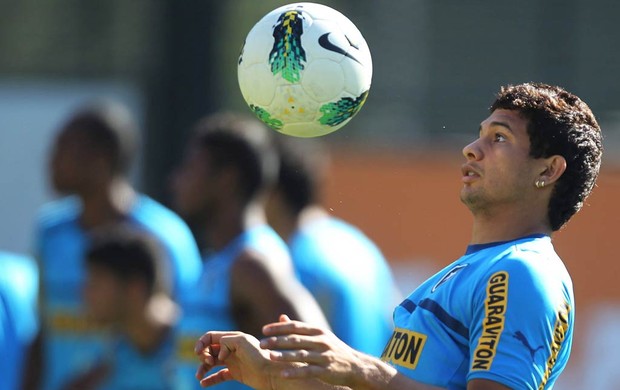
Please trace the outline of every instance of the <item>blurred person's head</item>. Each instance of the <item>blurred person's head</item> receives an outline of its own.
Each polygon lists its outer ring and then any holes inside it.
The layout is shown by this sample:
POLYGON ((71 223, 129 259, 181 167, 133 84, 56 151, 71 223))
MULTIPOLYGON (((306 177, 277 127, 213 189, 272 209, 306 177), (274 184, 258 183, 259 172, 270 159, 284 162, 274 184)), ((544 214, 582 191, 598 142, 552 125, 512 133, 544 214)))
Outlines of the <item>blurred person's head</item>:
POLYGON ((92 242, 86 253, 87 274, 84 295, 89 314, 95 321, 105 324, 112 324, 121 325, 129 318, 137 316, 144 316, 154 297, 169 295, 169 285, 166 281, 165 276, 163 252, 156 240, 147 233, 126 225, 119 224, 101 229, 94 234, 92 242))
POLYGON ((282 195, 283 199, 291 209, 293 213, 297 214, 307 206, 321 202, 323 179, 324 181, 329 157, 327 151, 321 141, 314 139, 305 139, 282 136, 277 138, 276 144, 280 162, 278 177, 275 188, 282 195))
POLYGON ((98 183, 109 181, 113 178, 126 175, 137 146, 137 130, 133 119, 127 108, 115 102, 107 101, 99 101, 83 106, 71 115, 61 127, 56 137, 51 154, 50 163, 51 182, 55 190, 61 193, 80 193, 92 189, 98 183))
POLYGON ((230 113, 218 113, 206 117, 199 121, 185 152, 183 160, 175 172, 173 179, 173 200, 176 211, 188 221, 201 222, 221 209, 223 204, 234 205, 239 208, 243 208, 261 198, 267 189, 274 181, 277 168, 277 158, 273 150, 270 131, 262 123, 255 119, 230 113))
POLYGON ((602 132, 591 110, 581 99, 559 87, 536 83, 527 83, 519 85, 502 87, 490 109, 491 115, 482 123, 480 138, 464 148, 463 153, 474 167, 479 168, 483 160, 488 160, 484 166, 482 176, 485 186, 484 190, 461 192, 461 199, 473 210, 493 199, 497 205, 516 197, 523 199, 543 199, 546 210, 547 223, 552 231, 559 230, 581 207, 593 188, 600 169, 602 153, 602 132), (504 198, 499 195, 503 188, 504 198))
POLYGON ((276 183, 271 192, 267 206, 267 216, 269 223, 278 232, 285 237, 288 229, 304 210, 311 206, 320 206, 322 201, 322 191, 329 161, 329 156, 324 144, 319 139, 299 138, 284 135, 280 135, 275 138, 276 150, 278 154, 280 164, 276 183))

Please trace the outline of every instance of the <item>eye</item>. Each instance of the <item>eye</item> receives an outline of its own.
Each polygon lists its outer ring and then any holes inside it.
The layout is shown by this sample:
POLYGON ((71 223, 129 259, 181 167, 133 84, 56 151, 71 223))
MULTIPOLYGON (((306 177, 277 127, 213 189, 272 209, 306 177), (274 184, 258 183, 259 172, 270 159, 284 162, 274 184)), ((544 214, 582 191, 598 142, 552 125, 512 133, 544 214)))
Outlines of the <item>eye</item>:
POLYGON ((499 133, 495 133, 494 136, 494 141, 497 142, 505 142, 507 139, 503 134, 499 133))

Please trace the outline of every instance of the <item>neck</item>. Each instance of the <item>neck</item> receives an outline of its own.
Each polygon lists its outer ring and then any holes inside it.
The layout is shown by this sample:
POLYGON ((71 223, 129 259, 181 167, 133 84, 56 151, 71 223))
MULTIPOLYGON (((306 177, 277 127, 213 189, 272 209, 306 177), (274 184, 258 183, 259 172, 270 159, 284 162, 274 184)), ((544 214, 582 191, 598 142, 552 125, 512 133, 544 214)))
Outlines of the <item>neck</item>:
POLYGON ((81 222, 84 227, 89 228, 104 225, 118 220, 127 214, 135 198, 135 192, 128 182, 123 178, 115 178, 105 185, 88 192, 79 194, 83 204, 83 209, 81 217, 81 222))
POLYGON ((243 207, 235 207, 230 203, 221 207, 214 213, 207 217, 207 224, 205 225, 203 234, 205 235, 208 248, 217 251, 221 250, 244 231, 253 226, 264 223, 266 220, 263 205, 258 201, 253 201, 243 207))
POLYGON ((503 241, 507 241, 534 234, 542 234, 551 235, 552 231, 546 219, 546 210, 516 210, 504 210, 492 213, 486 212, 474 212, 474 223, 473 223, 471 244, 480 244, 503 241))

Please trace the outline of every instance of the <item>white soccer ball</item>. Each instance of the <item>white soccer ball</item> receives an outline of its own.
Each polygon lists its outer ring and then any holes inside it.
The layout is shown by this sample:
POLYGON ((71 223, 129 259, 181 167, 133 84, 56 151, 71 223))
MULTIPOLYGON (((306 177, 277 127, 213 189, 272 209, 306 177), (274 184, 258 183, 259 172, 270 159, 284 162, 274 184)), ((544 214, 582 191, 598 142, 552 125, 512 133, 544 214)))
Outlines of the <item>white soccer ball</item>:
POLYGON ((238 80, 243 97, 257 117, 278 132, 299 137, 314 137, 331 133, 348 123, 364 104, 370 88, 372 75, 372 61, 368 45, 357 27, 343 14, 327 6, 313 3, 295 3, 280 7, 270 12, 257 22, 247 36, 238 61, 238 80))

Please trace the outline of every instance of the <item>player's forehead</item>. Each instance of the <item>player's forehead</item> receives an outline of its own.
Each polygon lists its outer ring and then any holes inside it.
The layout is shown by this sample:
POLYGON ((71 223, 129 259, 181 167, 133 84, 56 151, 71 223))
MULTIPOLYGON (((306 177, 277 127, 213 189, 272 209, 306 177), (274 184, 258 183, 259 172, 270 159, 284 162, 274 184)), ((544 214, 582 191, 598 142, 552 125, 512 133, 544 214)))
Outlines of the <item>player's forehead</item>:
POLYGON ((528 120, 520 111, 504 109, 496 109, 484 120, 480 124, 480 130, 496 127, 502 127, 516 134, 521 134, 525 135, 527 130, 528 120))
POLYGON ((88 136, 85 130, 81 128, 77 127, 70 126, 60 130, 58 135, 56 139, 56 144, 60 146, 86 143, 88 140, 88 136))

